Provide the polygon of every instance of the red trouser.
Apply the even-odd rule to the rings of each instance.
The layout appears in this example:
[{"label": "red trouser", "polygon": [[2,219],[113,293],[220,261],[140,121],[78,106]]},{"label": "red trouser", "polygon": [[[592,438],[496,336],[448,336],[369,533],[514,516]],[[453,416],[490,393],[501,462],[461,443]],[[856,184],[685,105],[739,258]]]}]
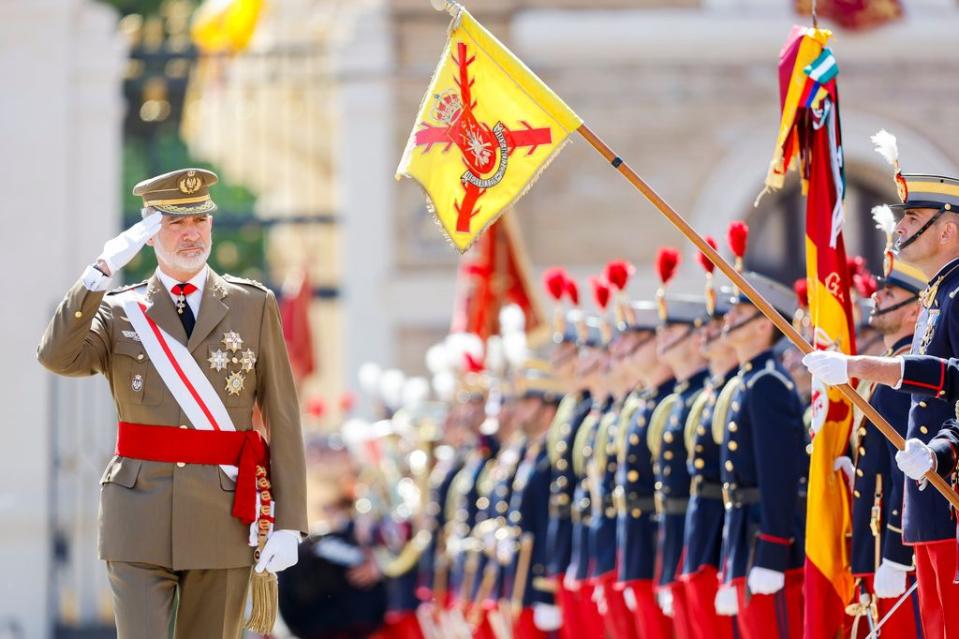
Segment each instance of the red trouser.
[{"label": "red trouser", "polygon": [[558,585],[556,595],[556,603],[560,608],[562,616],[562,626],[559,631],[561,639],[578,639],[584,636],[586,631],[582,618],[577,599],[577,593],[569,590],[565,587],[563,576],[557,577]]},{"label": "red trouser", "polygon": [[802,570],[786,573],[784,588],[775,594],[769,595],[750,594],[748,604],[746,600],[746,578],[735,580],[738,606],[737,623],[742,639],[801,639],[803,635],[803,606],[802,587],[803,581]]},{"label": "red trouser", "polygon": [[576,593],[577,604],[584,627],[585,633],[581,635],[583,639],[605,639],[606,635],[605,626],[595,601],[593,600],[594,592],[594,585],[591,580],[583,580],[579,582],[580,586]]},{"label": "red trouser", "polygon": [[954,581],[956,575],[957,547],[955,540],[945,540],[940,542],[924,543],[914,545],[916,569],[923,634],[925,639],[959,639],[959,586]]},{"label": "red trouser", "polygon": [[715,599],[718,588],[718,581],[717,568],[705,565],[694,573],[683,575],[680,579],[683,586],[688,619],[692,620],[692,638],[697,639],[732,639],[734,622],[733,617],[716,614]]},{"label": "red trouser", "polygon": [[652,580],[634,580],[624,585],[632,590],[636,603],[636,607],[632,612],[639,639],[671,639],[673,635],[671,620],[663,614],[657,602]]},{"label": "red trouser", "polygon": [[[893,639],[916,639],[919,635],[918,627],[920,622],[918,600],[918,595],[914,591],[907,601],[903,602],[883,625],[878,636]],[[877,598],[878,620],[882,620],[897,602],[899,598]],[[868,593],[873,593],[873,575],[862,575],[860,589]],[[865,639],[870,633],[868,620],[861,619],[857,631],[857,639]],[[907,577],[906,589],[910,588],[915,580],[911,575]],[[847,621],[847,628],[851,629],[852,621],[850,617]],[[856,593],[857,597],[860,591]]]},{"label": "red trouser", "polygon": [[414,611],[389,611],[386,615],[384,626],[373,636],[373,639],[423,639],[423,635]]},{"label": "red trouser", "polygon": [[513,639],[547,639],[548,633],[537,628],[534,623],[534,616],[532,607],[522,608],[521,613],[514,623],[513,628]]},{"label": "red trouser", "polygon": [[621,589],[616,588],[615,579],[615,572],[609,572],[596,579],[597,587],[602,587],[603,596],[600,611],[604,621],[607,633],[611,639],[639,639],[633,619],[632,613],[627,606]]}]

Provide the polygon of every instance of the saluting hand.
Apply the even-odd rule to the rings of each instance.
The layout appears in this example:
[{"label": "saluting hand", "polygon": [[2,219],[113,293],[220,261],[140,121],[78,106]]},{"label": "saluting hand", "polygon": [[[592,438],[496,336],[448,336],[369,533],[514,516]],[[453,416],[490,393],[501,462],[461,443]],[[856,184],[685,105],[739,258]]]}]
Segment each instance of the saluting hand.
[{"label": "saluting hand", "polygon": [[107,275],[112,275],[122,268],[141,250],[145,243],[160,231],[162,219],[162,212],[156,211],[105,243],[102,251],[97,259],[98,265],[105,266]]}]

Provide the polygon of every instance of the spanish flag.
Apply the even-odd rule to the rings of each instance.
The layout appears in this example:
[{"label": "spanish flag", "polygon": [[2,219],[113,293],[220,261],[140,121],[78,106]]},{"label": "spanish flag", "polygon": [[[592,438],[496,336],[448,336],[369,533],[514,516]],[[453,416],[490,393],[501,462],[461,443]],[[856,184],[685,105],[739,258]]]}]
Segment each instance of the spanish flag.
[{"label": "spanish flag", "polygon": [[[766,182],[767,188],[780,188],[790,167],[798,168],[807,200],[806,231],[806,256],[809,305],[816,349],[832,349],[847,353],[855,353],[855,336],[850,294],[850,281],[842,233],[845,180],[841,142],[836,58],[827,46],[830,32],[795,26],[780,55],[780,77],[782,117],[776,149]],[[844,624],[845,605],[853,598],[853,583],[845,537],[852,527],[848,490],[840,471],[834,470],[834,459],[846,454],[853,417],[852,405],[837,390],[814,380],[812,395],[813,421],[813,446],[810,464],[807,499],[806,554],[804,589],[805,621],[804,638],[836,638]]]},{"label": "spanish flag", "polygon": [[206,0],[196,10],[193,16],[191,27],[191,38],[196,45],[203,53],[224,53],[233,54],[243,52],[249,45],[260,19],[265,0]]},{"label": "spanish flag", "polygon": [[426,193],[430,207],[452,242],[460,252],[465,252],[483,231],[521,197],[582,122],[544,83],[464,9],[457,6],[443,53],[422,103],[396,174],[397,179],[404,176],[416,180]]}]

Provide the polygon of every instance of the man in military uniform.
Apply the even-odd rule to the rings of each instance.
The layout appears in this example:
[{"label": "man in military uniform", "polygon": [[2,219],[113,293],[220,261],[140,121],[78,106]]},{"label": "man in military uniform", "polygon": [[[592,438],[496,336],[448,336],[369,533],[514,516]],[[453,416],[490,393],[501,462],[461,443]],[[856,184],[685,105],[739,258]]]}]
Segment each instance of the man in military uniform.
[{"label": "man in military uniform", "polygon": [[544,639],[562,626],[562,615],[554,601],[555,583],[547,577],[546,566],[551,550],[547,542],[551,470],[546,444],[547,432],[555,418],[562,391],[560,384],[549,372],[545,363],[530,359],[519,372],[516,391],[518,399],[516,418],[528,441],[524,456],[517,469],[513,483],[506,527],[499,543],[500,554],[505,566],[501,604],[501,611],[505,617],[514,619],[512,636],[516,639]]},{"label": "man in military uniform", "polygon": [[[120,418],[116,450],[100,482],[99,555],[107,564],[119,637],[165,637],[174,618],[176,637],[239,637],[254,554],[249,542],[260,532],[269,534],[255,570],[280,571],[296,562],[299,538],[308,530],[306,518],[305,464],[297,399],[274,294],[257,282],[215,274],[206,264],[211,247],[214,204],[208,190],[218,179],[209,171],[187,168],[137,183],[133,193],[144,198],[143,220],[110,241],[59,306],[40,343],[37,359],[54,373],[73,376],[105,374]],[[148,281],[107,293],[108,281],[146,245],[154,246],[159,268]],[[254,406],[260,408],[269,441],[269,451],[253,425]]]},{"label": "man in military uniform", "polygon": [[[896,228],[898,256],[932,277],[920,296],[921,308],[911,349],[912,354],[949,358],[959,355],[959,306],[954,305],[959,286],[959,179],[921,174],[897,174],[902,203],[890,206],[903,212]],[[943,446],[945,462],[934,466],[932,452],[942,445],[942,439],[934,439],[939,426],[954,415],[954,403],[945,399],[943,368],[935,371],[941,374],[931,382],[916,377],[916,372],[899,358],[851,357],[823,351],[803,358],[812,372],[828,384],[843,383],[851,377],[885,384],[913,393],[908,422],[906,448],[896,455],[897,463],[908,477],[919,480],[925,472],[934,467],[945,476],[953,471],[950,446]],[[949,503],[936,491],[927,489],[924,482],[906,481],[903,511],[903,542],[914,547],[923,630],[925,637],[959,636],[959,615],[947,612],[959,609],[959,585],[954,582],[957,560],[956,529]],[[923,396],[916,388],[933,393],[932,397]]]},{"label": "man in military uniform", "polygon": [[[573,523],[571,519],[571,507],[576,483],[572,461],[573,444],[579,429],[592,407],[592,399],[588,386],[575,374],[578,354],[575,320],[578,312],[556,308],[552,329],[553,348],[550,353],[550,368],[565,392],[547,435],[547,448],[551,469],[549,500],[549,518],[546,544],[550,551],[546,564],[546,573],[555,585],[556,600],[564,617],[560,632],[564,639],[577,639],[584,631],[575,594],[566,587],[565,578],[571,557]],[[560,285],[564,296],[571,296],[578,305],[578,291],[574,282],[560,270],[556,275],[562,278]]]},{"label": "man in military uniform", "polygon": [[[715,407],[720,396],[727,391],[727,383],[736,375],[738,368],[736,353],[722,337],[722,324],[730,306],[727,294],[717,298],[710,286],[707,297],[708,322],[698,329],[694,338],[701,353],[709,362],[710,377],[689,415],[685,429],[688,438],[687,465],[690,476],[690,500],[686,516],[684,546],[685,551],[680,580],[683,584],[688,615],[693,622],[694,637],[728,639],[734,635],[731,616],[718,614],[715,606],[723,529],[724,511],[720,473],[720,448],[723,437],[723,416],[716,414]],[[734,613],[735,609],[723,611]]]},{"label": "man in military uniform", "polygon": [[676,381],[674,392],[663,400],[652,415],[649,434],[650,448],[654,458],[656,508],[660,516],[659,546],[658,553],[661,559],[661,570],[658,582],[658,601],[665,614],[671,617],[678,639],[693,639],[698,621],[690,617],[682,582],[677,579],[681,570],[685,539],[685,523],[690,493],[690,476],[687,466],[687,422],[695,405],[698,412],[702,404],[698,400],[708,375],[707,361],[698,350],[698,341],[693,338],[696,329],[701,326],[708,314],[703,299],[675,296],[661,299],[660,312],[661,323],[657,335],[657,356],[673,370]]},{"label": "man in military uniform", "polygon": [[617,454],[618,462],[614,497],[617,505],[617,547],[619,555],[616,587],[622,589],[627,604],[632,611],[638,635],[644,639],[667,639],[672,636],[672,624],[657,604],[654,583],[657,561],[657,543],[658,519],[654,505],[654,489],[653,454],[650,449],[649,424],[656,407],[673,392],[675,381],[671,369],[657,358],[655,334],[659,322],[657,307],[653,302],[641,301],[631,303],[629,315],[624,319],[618,344],[622,357],[630,369],[637,388],[626,401]]},{"label": "man in military uniform", "polygon": [[[803,532],[797,524],[797,502],[805,459],[802,407],[794,385],[772,350],[779,337],[774,324],[740,294],[733,298],[733,306],[725,317],[724,336],[736,352],[740,367],[731,391],[724,393],[714,410],[725,417],[721,462],[725,515],[721,571],[724,585],[736,588],[737,625],[743,638],[802,637],[802,571],[804,556],[801,541]],[[757,273],[748,272],[743,275],[783,317],[791,317],[795,306],[793,291]],[[730,592],[722,587],[718,596]]]}]

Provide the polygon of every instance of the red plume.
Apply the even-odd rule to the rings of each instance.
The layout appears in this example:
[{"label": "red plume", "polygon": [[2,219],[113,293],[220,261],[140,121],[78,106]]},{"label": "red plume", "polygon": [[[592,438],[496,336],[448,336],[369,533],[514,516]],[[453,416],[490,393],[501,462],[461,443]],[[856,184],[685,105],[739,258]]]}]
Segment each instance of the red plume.
[{"label": "red plume", "polygon": [[657,256],[655,266],[661,282],[665,285],[672,279],[680,260],[680,255],[677,249],[670,247],[664,247],[659,250]]},{"label": "red plume", "polygon": [[735,257],[742,259],[744,257],[747,247],[749,231],[749,227],[744,221],[734,221],[729,224],[727,236],[729,245]]},{"label": "red plume", "polygon": [[861,256],[852,256],[847,258],[847,267],[850,278],[868,272],[865,259]]},{"label": "red plume", "polygon": [[463,354],[465,367],[466,372],[473,373],[480,373],[485,369],[481,358],[478,358],[467,352]]},{"label": "red plume", "polygon": [[795,280],[793,287],[795,293],[797,297],[797,301],[800,306],[808,308],[809,304],[808,291],[808,284],[807,279],[803,277]]},{"label": "red plume", "polygon": [[576,281],[571,278],[567,278],[564,283],[564,288],[573,306],[579,306],[579,290]]},{"label": "red plume", "polygon": [[326,402],[322,396],[314,396],[309,399],[307,403],[307,411],[313,418],[320,419],[326,414]]},{"label": "red plume", "polygon": [[605,311],[608,305],[610,297],[610,285],[606,280],[600,277],[590,277],[589,280],[591,284],[593,292],[594,300],[600,311]]},{"label": "red plume", "polygon": [[[698,252],[697,258],[699,263],[706,273],[710,274],[714,272],[715,266],[703,252]],[[718,246],[716,240],[711,236],[706,236],[705,240],[708,245],[714,249],[718,250]]]},{"label": "red plume", "polygon": [[544,284],[550,296],[557,302],[561,300],[563,295],[566,290],[566,282],[568,278],[565,269],[558,267],[551,267],[544,272],[543,279]]},{"label": "red plume", "polygon": [[609,262],[606,266],[604,276],[607,281],[618,291],[624,291],[630,278],[635,273],[635,267],[629,262],[625,260],[616,260]]},{"label": "red plume", "polygon": [[858,273],[852,277],[854,287],[861,298],[866,299],[871,297],[877,291],[877,283],[875,278],[871,273],[864,269],[861,273]]}]

